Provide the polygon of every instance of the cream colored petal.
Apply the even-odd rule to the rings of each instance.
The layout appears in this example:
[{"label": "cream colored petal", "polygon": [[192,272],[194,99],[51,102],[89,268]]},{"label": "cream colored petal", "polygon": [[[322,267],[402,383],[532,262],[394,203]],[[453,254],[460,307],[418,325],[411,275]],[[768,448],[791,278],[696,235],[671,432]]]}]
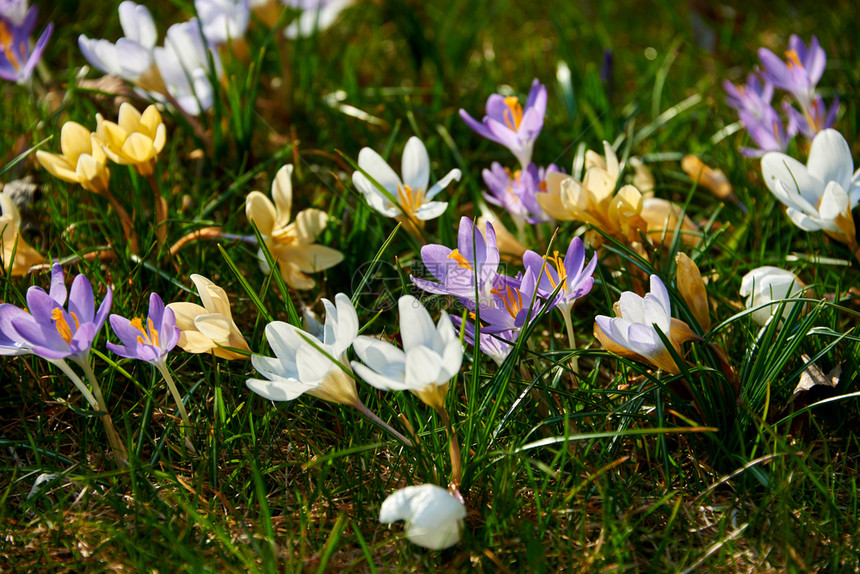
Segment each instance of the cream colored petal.
[{"label": "cream colored petal", "polygon": [[538,203],[545,212],[552,217],[559,220],[571,220],[572,218],[562,203],[560,193],[536,193],[535,197]]},{"label": "cream colored petal", "polygon": [[185,351],[191,353],[205,353],[211,351],[215,346],[213,341],[198,331],[191,331],[183,330],[180,334],[178,345]]},{"label": "cream colored petal", "polygon": [[163,125],[163,120],[156,106],[154,105],[149,105],[140,116],[140,125],[149,135],[155,135],[159,127]]},{"label": "cream colored petal", "polygon": [[590,193],[593,203],[598,204],[605,200],[613,194],[617,180],[608,171],[598,168],[593,168],[586,171],[582,184]]},{"label": "cream colored petal", "polygon": [[276,209],[274,204],[265,195],[258,191],[253,191],[246,198],[245,210],[247,219],[256,226],[261,234],[265,236],[269,236],[273,233],[276,217]]},{"label": "cream colored petal", "polygon": [[126,102],[121,104],[119,111],[117,124],[128,133],[132,133],[138,131],[141,123],[141,114],[134,106]]},{"label": "cream colored petal", "polygon": [[313,289],[316,283],[313,279],[302,272],[297,265],[289,261],[280,261],[279,266],[282,277],[287,284],[294,289],[304,290]]},{"label": "cream colored petal", "polygon": [[155,132],[153,140],[153,146],[156,151],[156,154],[160,153],[164,147],[166,140],[167,135],[166,128],[163,124],[159,124]]},{"label": "cream colored petal", "polygon": [[284,261],[289,261],[297,265],[301,271],[310,273],[324,270],[340,263],[343,259],[343,254],[334,249],[320,245],[289,245],[277,247],[273,255]]},{"label": "cream colored petal", "polygon": [[225,291],[220,287],[214,284],[208,286],[200,292],[201,300],[204,301],[204,305],[210,312],[223,315],[232,321],[232,314],[229,299]]},{"label": "cream colored petal", "polygon": [[69,121],[62,126],[60,146],[63,154],[70,163],[75,163],[78,157],[82,154],[91,152],[91,148],[90,131],[83,126],[75,122]]},{"label": "cream colored petal", "polygon": [[63,156],[50,153],[39,150],[36,154],[37,159],[40,163],[49,173],[62,180],[69,182],[75,183],[79,182],[75,169]]},{"label": "cream colored petal", "polygon": [[104,169],[104,165],[99,165],[91,155],[87,154],[82,154],[78,159],[76,171],[77,176],[81,182],[88,182],[98,178]]},{"label": "cream colored petal", "polygon": [[316,238],[326,227],[328,219],[328,214],[320,209],[309,208],[299,213],[295,221],[296,237],[299,243],[308,244],[313,243]]},{"label": "cream colored petal", "polygon": [[[22,276],[26,274],[32,266],[43,262],[45,258],[32,247],[24,241],[22,237],[18,234],[17,241],[17,246],[15,249],[14,259],[12,267],[9,271],[12,276]],[[11,258],[11,251],[7,254],[4,253],[4,263]]]},{"label": "cream colored petal", "polygon": [[275,224],[275,228],[283,228],[289,223],[291,218],[292,200],[293,192],[291,179],[293,171],[293,164],[286,164],[279,169],[273,182],[271,191],[277,214]]},{"label": "cream colored petal", "polygon": [[138,132],[129,135],[121,148],[122,154],[135,164],[143,163],[147,162],[155,157],[157,152],[153,146],[153,141],[147,136]]},{"label": "cream colored petal", "polygon": [[93,133],[90,135],[91,149],[91,156],[95,159],[97,163],[104,164],[107,162],[107,157],[97,135]]},{"label": "cream colored petal", "polygon": [[195,330],[194,320],[200,315],[209,313],[205,308],[194,303],[186,302],[175,302],[167,305],[174,313],[176,320],[177,327],[182,331]]},{"label": "cream colored petal", "polygon": [[704,331],[709,330],[711,324],[709,312],[710,306],[706,288],[698,267],[685,253],[681,252],[676,254],[675,260],[677,267],[676,282],[678,289],[697,321]]},{"label": "cream colored petal", "polygon": [[669,335],[676,349],[680,349],[679,345],[689,341],[694,341],[701,340],[701,337],[694,333],[687,323],[672,317],[670,331]]},{"label": "cream colored petal", "polygon": [[224,345],[229,340],[233,326],[232,321],[225,316],[219,313],[214,313],[210,314],[200,315],[195,318],[194,323],[198,331],[215,342]]},{"label": "cream colored petal", "polygon": [[122,148],[124,143],[128,136],[128,133],[115,123],[107,121],[102,121],[99,126],[98,137],[107,156],[114,162],[123,165],[128,165],[129,163],[122,154]]},{"label": "cream colored petal", "polygon": [[585,156],[585,164],[584,166],[586,171],[593,168],[598,168],[604,170],[606,169],[606,162],[602,156],[596,152],[592,150],[587,150]]}]

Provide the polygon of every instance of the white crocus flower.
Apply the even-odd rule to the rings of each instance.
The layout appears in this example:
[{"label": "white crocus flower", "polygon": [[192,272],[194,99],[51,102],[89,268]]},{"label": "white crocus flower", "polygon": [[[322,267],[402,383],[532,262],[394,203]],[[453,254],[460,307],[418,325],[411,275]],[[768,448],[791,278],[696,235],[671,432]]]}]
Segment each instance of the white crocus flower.
[{"label": "white crocus flower", "polygon": [[210,44],[214,46],[225,44],[229,41],[237,41],[244,37],[250,19],[250,9],[248,0],[195,0],[195,8],[200,19],[204,35]]},{"label": "white crocus flower", "polygon": [[85,58],[94,66],[104,73],[114,75],[148,89],[157,91],[164,88],[154,64],[154,50],[157,39],[157,32],[152,16],[146,7],[130,1],[125,1],[120,4],[118,9],[121,26],[125,35],[114,43],[103,39],[91,39],[83,34],[79,36],[79,46]]},{"label": "white crocus flower", "polygon": [[361,336],[355,340],[354,349],[365,365],[353,360],[352,365],[354,372],[371,385],[382,390],[410,390],[424,402],[437,410],[443,410],[449,382],[459,371],[464,351],[447,313],[443,311],[438,323],[434,325],[429,313],[415,297],[407,295],[399,299],[400,326],[403,350],[391,344],[371,337]]},{"label": "white crocus flower", "polygon": [[432,201],[435,196],[453,181],[459,181],[461,174],[460,169],[453,169],[441,180],[428,189],[430,174],[430,162],[426,148],[420,139],[413,136],[408,141],[403,152],[402,165],[403,181],[376,151],[365,147],[359,152],[358,165],[380,184],[398,202],[399,208],[363,174],[357,171],[353,175],[353,183],[373,209],[386,216],[410,221],[420,226],[424,221],[438,217],[446,210],[447,202]]},{"label": "white crocus flower", "polygon": [[623,292],[619,300],[614,306],[616,317],[612,318],[600,315],[596,317],[594,333],[596,337],[607,350],[617,354],[650,363],[659,368],[674,374],[680,373],[679,369],[657,332],[656,327],[671,341],[676,351],[680,355],[680,343],[696,338],[686,323],[671,317],[671,304],[667,289],[658,276],[650,275],[650,291],[643,298],[632,292]]},{"label": "white crocus flower", "polygon": [[823,230],[833,238],[856,248],[855,229],[851,211],[860,201],[860,170],[852,174],[854,167],[850,149],[843,136],[835,130],[828,129],[820,132],[814,138],[806,166],[783,153],[769,152],[763,156],[761,164],[763,176],[768,187],[787,208],[787,214],[797,226],[806,231]]},{"label": "white crocus flower", "polygon": [[155,47],[154,56],[168,92],[178,103],[182,110],[191,115],[198,115],[212,107],[217,87],[210,82],[210,56],[214,64],[216,77],[221,78],[223,71],[217,51],[209,50],[205,39],[201,34],[197,19],[172,25],[168,30],[164,47]]},{"label": "white crocus flower", "polygon": [[[751,313],[752,319],[757,323],[764,326],[773,314],[777,313],[778,303],[783,300],[793,299],[801,295],[805,286],[792,272],[771,266],[764,266],[752,270],[743,276],[739,295],[746,298],[745,305],[746,309],[757,309]],[[796,303],[787,303],[784,307],[782,318],[787,317]]]},{"label": "white crocus flower", "polygon": [[440,550],[452,546],[460,541],[466,515],[466,507],[445,489],[431,484],[424,484],[419,486],[404,487],[387,497],[380,508],[380,522],[386,525],[398,520],[405,520],[405,532],[408,539],[413,543],[429,549]]},{"label": "white crocus flower", "polygon": [[335,296],[336,305],[325,299],[326,316],[321,341],[310,334],[288,323],[277,321],[268,324],[265,330],[268,341],[276,357],[252,356],[253,367],[268,380],[248,379],[246,383],[249,389],[269,400],[278,401],[292,400],[305,393],[327,401],[358,407],[361,403],[357,395],[355,382],[351,374],[340,367],[347,364],[346,352],[358,334],[358,319],[354,306],[345,294],[340,293]]}]

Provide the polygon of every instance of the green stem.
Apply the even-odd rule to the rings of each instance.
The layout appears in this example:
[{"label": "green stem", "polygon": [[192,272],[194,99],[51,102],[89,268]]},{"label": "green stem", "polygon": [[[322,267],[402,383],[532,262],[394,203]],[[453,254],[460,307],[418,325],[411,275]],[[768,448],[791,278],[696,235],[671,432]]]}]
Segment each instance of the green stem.
[{"label": "green stem", "polygon": [[163,360],[153,363],[157,370],[161,373],[176,404],[183,422],[184,427],[190,432],[192,426],[186,410],[181,396],[169,371],[169,370]]},{"label": "green stem", "polygon": [[[571,350],[576,349],[576,345],[570,307],[561,306],[559,308],[562,313],[564,319],[567,335],[569,346]],[[574,374],[579,375],[578,360],[578,356],[574,354],[571,359],[571,369]]]},{"label": "green stem", "polygon": [[99,404],[96,399],[79,377],[63,359],[48,360],[49,362],[58,368],[69,378],[82,394],[93,410],[100,411],[101,409]]},{"label": "green stem", "polygon": [[381,419],[360,401],[352,405],[352,406],[364,416],[394,436],[408,447],[412,447],[413,445],[411,441]]},{"label": "green stem", "polygon": [[114,452],[117,462],[127,464],[127,451],[113,423],[101,390],[92,368],[87,360],[79,359],[76,361],[81,366],[92,388],[93,395],[98,405],[100,411],[104,413],[100,417],[103,423],[110,444]]}]

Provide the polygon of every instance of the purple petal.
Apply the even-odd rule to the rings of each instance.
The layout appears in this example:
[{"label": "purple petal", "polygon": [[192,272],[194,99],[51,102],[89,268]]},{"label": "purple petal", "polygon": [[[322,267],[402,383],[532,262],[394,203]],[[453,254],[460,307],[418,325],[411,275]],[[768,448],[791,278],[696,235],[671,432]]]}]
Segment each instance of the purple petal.
[{"label": "purple petal", "polygon": [[112,289],[107,286],[106,294],[95,316],[94,321],[97,330],[101,329],[107,317],[112,305]]},{"label": "purple petal", "polygon": [[64,280],[64,272],[62,266],[58,263],[55,262],[52,266],[52,274],[50,292],[49,290],[50,297],[56,301],[59,306],[64,306],[68,295]]},{"label": "purple petal", "polygon": [[74,280],[71,287],[68,306],[69,313],[76,315],[78,320],[81,324],[85,323],[89,323],[93,321],[95,306],[92,287],[88,279],[83,274],[79,274]]},{"label": "purple petal", "polygon": [[94,323],[87,323],[81,325],[74,334],[74,335],[68,347],[70,355],[76,355],[83,358],[89,353],[91,347],[97,331]]},{"label": "purple petal", "polygon": [[62,307],[52,298],[39,287],[32,287],[28,289],[26,296],[28,310],[33,319],[40,324],[52,324],[53,320],[53,310]]},{"label": "purple petal", "polygon": [[465,110],[461,109],[460,114],[461,119],[465,122],[467,126],[479,135],[487,139],[494,140],[494,136],[483,123],[476,120],[469,115]]}]

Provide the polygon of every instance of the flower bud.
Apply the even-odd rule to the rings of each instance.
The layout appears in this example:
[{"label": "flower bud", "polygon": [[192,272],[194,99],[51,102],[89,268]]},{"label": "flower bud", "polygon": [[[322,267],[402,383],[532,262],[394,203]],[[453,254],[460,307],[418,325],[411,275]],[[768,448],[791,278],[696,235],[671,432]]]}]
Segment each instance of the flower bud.
[{"label": "flower bud", "polygon": [[697,321],[704,331],[708,331],[711,325],[709,310],[709,300],[703,279],[697,266],[685,253],[679,252],[675,258],[677,269],[676,282],[678,289]]}]

